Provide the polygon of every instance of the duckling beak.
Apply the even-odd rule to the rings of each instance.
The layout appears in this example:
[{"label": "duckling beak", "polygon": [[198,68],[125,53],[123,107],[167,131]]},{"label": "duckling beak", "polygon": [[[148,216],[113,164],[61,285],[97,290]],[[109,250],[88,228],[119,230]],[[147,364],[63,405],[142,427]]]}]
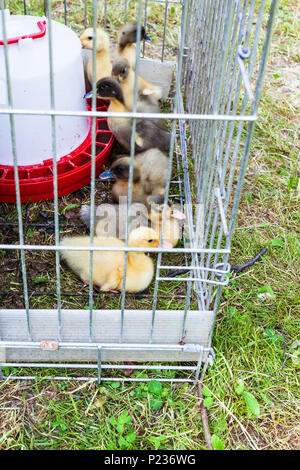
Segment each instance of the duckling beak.
[{"label": "duckling beak", "polygon": [[94,95],[93,94],[92,89],[91,91],[85,94],[83,98],[87,98],[85,99],[90,98]]},{"label": "duckling beak", "polygon": [[99,179],[103,181],[106,180],[114,180],[116,179],[112,171],[110,169],[106,171],[101,173],[99,176]]},{"label": "duckling beak", "polygon": [[171,217],[175,218],[179,220],[185,220],[185,214],[175,209],[171,211]]},{"label": "duckling beak", "polygon": [[146,34],[145,33],[144,40],[148,41],[152,42],[151,41],[150,37]]}]

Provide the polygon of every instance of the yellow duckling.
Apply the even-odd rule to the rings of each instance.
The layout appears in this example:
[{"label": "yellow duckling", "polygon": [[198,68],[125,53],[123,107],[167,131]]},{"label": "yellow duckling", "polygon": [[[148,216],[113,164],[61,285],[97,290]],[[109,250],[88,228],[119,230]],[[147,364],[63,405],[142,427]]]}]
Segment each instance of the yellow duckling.
[{"label": "yellow duckling", "polygon": [[[111,62],[109,47],[109,36],[101,29],[97,27],[96,34],[96,81],[104,77],[111,76],[112,63]],[[93,45],[94,33],[93,28],[87,28],[80,37],[80,40],[83,48],[93,50]],[[90,84],[92,84],[93,70],[93,57],[91,56],[88,61],[87,66],[87,74]]]},{"label": "yellow duckling", "polygon": [[[102,291],[121,291],[123,282],[124,256],[124,252],[96,251],[93,254],[93,284],[99,286]],[[140,292],[146,289],[152,281],[154,270],[152,259],[143,252],[128,252],[128,257],[125,290],[128,292]],[[77,251],[75,250],[62,252],[62,257],[68,265],[81,279],[86,285],[89,281],[90,256],[88,251]],[[144,247],[146,252],[151,247],[157,247],[159,243],[159,239],[156,233],[153,229],[145,227],[140,227],[131,232],[129,238],[129,247]],[[78,236],[71,238],[64,238],[61,243],[62,246],[74,247],[85,246],[90,246],[90,237],[86,236]],[[124,242],[116,238],[105,238],[95,237],[94,242],[94,246],[113,247],[124,247]]]},{"label": "yellow duckling", "polygon": [[[167,203],[166,210],[163,241],[164,239],[164,247],[168,248],[176,246],[181,235],[181,226],[179,220],[185,220],[185,215],[180,211],[168,204]],[[148,203],[151,209],[150,216],[151,226],[159,236],[161,232],[163,219],[164,203],[164,196],[160,195],[156,195],[148,197]]]},{"label": "yellow duckling", "polygon": [[[133,108],[133,96],[135,78],[133,69],[131,68],[127,59],[118,59],[112,63],[112,77],[120,82],[126,108],[131,112]],[[162,96],[162,90],[155,85],[145,80],[140,76],[138,78],[138,88],[137,111],[142,112],[160,112],[158,101]]]}]

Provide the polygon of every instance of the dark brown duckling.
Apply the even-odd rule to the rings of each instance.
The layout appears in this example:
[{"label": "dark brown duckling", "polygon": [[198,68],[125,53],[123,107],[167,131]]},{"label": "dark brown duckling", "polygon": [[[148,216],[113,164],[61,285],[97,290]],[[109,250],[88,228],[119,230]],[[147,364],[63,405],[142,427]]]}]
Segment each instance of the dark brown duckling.
[{"label": "dark brown duckling", "polygon": [[[133,163],[132,194],[132,202],[142,202],[147,205],[147,197],[151,195],[164,194],[167,175],[168,163],[168,159],[166,155],[158,149],[150,149],[135,156]],[[105,177],[112,176],[116,179],[116,183],[112,186],[112,196],[115,201],[119,202],[120,198],[128,195],[130,163],[130,157],[126,155],[120,155],[113,163],[110,170],[101,174],[100,179],[104,175]]]},{"label": "dark brown duckling", "polygon": [[[121,58],[127,59],[129,63],[133,70],[135,69],[136,57],[136,45],[135,45],[137,38],[137,22],[128,22],[121,26],[117,32],[118,43],[117,50],[117,55]],[[141,40],[150,40],[145,31],[144,26],[141,26]]]},{"label": "dark brown duckling", "polygon": [[[137,118],[136,121],[135,146],[135,152],[141,152],[153,148],[157,148],[164,151],[168,150],[170,142],[170,134],[167,129],[152,119],[147,119]],[[113,112],[127,112],[125,104],[124,98],[120,84],[114,78],[103,78],[97,82],[97,95],[102,98],[110,102],[108,111]],[[109,117],[107,120],[109,128],[121,145],[128,151],[130,151],[130,147],[132,124],[132,118],[115,118]]]}]

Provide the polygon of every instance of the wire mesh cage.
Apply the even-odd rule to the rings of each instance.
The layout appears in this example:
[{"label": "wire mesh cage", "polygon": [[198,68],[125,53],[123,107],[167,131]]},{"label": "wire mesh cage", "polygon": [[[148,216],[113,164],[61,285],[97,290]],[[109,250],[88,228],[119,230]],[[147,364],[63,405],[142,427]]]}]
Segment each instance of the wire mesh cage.
[{"label": "wire mesh cage", "polygon": [[[222,287],[230,281],[230,246],[254,127],[277,1],[259,0],[181,0],[149,0],[123,3],[116,8],[111,1],[14,2],[1,0],[1,20],[4,42],[0,47],[4,49],[8,103],[0,105],[0,116],[9,116],[13,154],[16,204],[1,204],[1,253],[0,368],[14,368],[11,377],[32,378],[37,368],[41,375],[59,379],[104,380],[149,380],[196,381],[213,361],[212,339]],[[137,112],[137,75],[145,70],[147,60],[154,61],[159,76],[174,69],[174,77],[169,94],[163,102],[164,112],[156,113],[155,118],[166,122],[170,130],[170,144],[164,201],[178,204],[185,217],[181,239],[175,247],[166,249],[162,246],[166,215],[164,209],[160,245],[146,250],[155,262],[153,281],[145,292],[133,294],[124,291],[129,253],[146,251],[129,245],[129,224],[126,225],[125,247],[95,247],[95,206],[109,200],[110,183],[99,181],[95,164],[98,122],[110,116],[131,117],[132,123],[127,217],[132,199],[134,150],[137,119],[153,119],[154,114]],[[87,27],[103,27],[116,42],[115,28],[129,20],[137,21],[136,61],[133,111],[125,113],[113,113],[97,109],[95,72],[93,77],[91,109],[87,111],[57,110],[54,98],[54,86],[51,18],[70,27],[79,34]],[[5,11],[9,8],[11,13],[45,16],[48,21],[50,72],[49,82],[51,109],[16,109],[12,103]],[[54,200],[41,203],[21,203],[17,152],[14,129],[16,117],[30,115],[50,115],[52,136],[53,180]],[[59,159],[56,150],[55,121],[59,116],[87,116],[91,118],[91,165],[89,185],[60,199],[57,184]],[[122,292],[103,292],[93,285],[93,252],[98,251],[121,251],[125,252]],[[88,287],[84,285],[61,261],[60,254],[70,248],[61,245],[62,235],[90,233]],[[82,203],[90,203],[91,216],[89,233],[78,217],[78,209]],[[153,44],[147,45],[139,32],[142,24],[152,37]],[[150,376],[140,375],[145,370],[152,371]],[[124,377],[127,368],[135,373]],[[96,64],[95,46],[91,57]],[[75,248],[80,252],[87,249],[83,246]]]}]

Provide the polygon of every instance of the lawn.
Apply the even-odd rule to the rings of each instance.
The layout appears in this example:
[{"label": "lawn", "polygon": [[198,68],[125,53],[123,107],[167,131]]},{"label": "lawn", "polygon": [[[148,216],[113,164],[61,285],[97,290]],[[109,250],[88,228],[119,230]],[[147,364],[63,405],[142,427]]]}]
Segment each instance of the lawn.
[{"label": "lawn", "polygon": [[[253,257],[263,246],[268,246],[268,250],[261,260],[243,272],[232,276],[230,283],[223,291],[212,345],[216,354],[214,364],[206,372],[204,394],[210,429],[215,448],[236,449],[299,449],[299,369],[300,365],[299,320],[299,175],[300,50],[297,41],[299,34],[299,6],[296,0],[282,0],[279,6],[255,131],[232,245],[231,264],[240,264]],[[157,381],[137,383],[104,382],[99,385],[93,383],[69,381],[47,381],[41,379],[25,382],[5,379],[0,382],[0,449],[207,449],[199,404],[198,387],[187,384],[157,383]],[[74,5],[74,13],[79,15],[72,25],[77,32],[80,28],[80,12],[84,3],[78,0]],[[44,296],[33,302],[33,306],[47,307],[48,297]],[[162,5],[152,13],[155,26],[155,14],[163,15]],[[27,2],[38,15],[37,2]],[[70,202],[66,199],[61,202],[61,211]],[[168,299],[164,305],[171,309],[172,300]],[[60,15],[64,14],[58,4],[57,9],[53,8]],[[89,194],[83,190],[81,197]]]}]

